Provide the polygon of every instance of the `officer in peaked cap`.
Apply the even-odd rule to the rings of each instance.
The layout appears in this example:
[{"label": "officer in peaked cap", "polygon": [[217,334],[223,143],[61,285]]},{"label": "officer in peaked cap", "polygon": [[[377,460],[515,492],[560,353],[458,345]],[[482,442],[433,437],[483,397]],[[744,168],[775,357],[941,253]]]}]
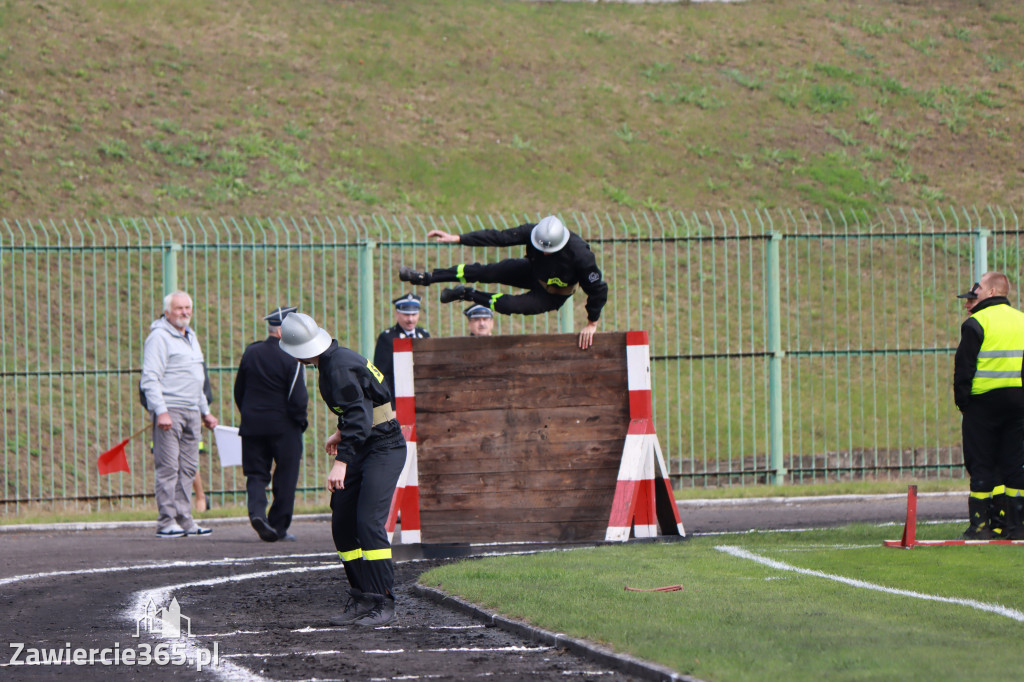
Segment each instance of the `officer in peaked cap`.
[{"label": "officer in peaked cap", "polygon": [[[308,424],[307,411],[308,398],[303,365],[280,348],[281,326],[285,318],[296,311],[296,307],[282,306],[265,316],[268,327],[268,338],[250,344],[243,353],[234,385],[234,398],[241,415],[239,431],[242,442],[243,473],[246,477],[247,501],[250,523],[261,539],[268,542],[296,539],[288,531],[291,522],[302,451],[302,435]],[[267,484],[271,485],[273,499],[268,512],[266,490]]]},{"label": "officer in peaked cap", "polygon": [[393,300],[396,324],[382,331],[378,337],[375,348],[373,363],[384,375],[392,396],[395,396],[395,386],[393,362],[393,340],[403,338],[430,338],[429,332],[418,325],[421,306],[421,297],[412,293],[408,293]]},{"label": "officer in peaked cap", "polygon": [[297,311],[297,307],[291,306],[285,306],[283,307],[279,307],[264,317],[267,322],[269,327],[280,327],[285,317],[290,313]]},{"label": "officer in peaked cap", "polygon": [[494,327],[493,312],[489,307],[477,304],[465,309],[464,314],[468,319],[469,332],[472,337],[490,336]]}]

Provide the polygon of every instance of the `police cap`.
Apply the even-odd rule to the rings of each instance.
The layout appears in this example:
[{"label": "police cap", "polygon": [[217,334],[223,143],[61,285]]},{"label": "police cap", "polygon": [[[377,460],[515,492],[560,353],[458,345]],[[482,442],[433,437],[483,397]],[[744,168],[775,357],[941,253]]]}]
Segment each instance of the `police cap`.
[{"label": "police cap", "polygon": [[412,314],[419,312],[421,305],[420,306],[421,297],[411,293],[408,293],[392,301],[397,311],[401,313]]},{"label": "police cap", "polygon": [[493,318],[493,313],[491,309],[485,306],[477,304],[470,307],[464,311],[464,315],[469,319],[484,318]]},{"label": "police cap", "polygon": [[289,314],[297,311],[297,307],[291,306],[283,306],[277,308],[262,319],[267,320],[268,326],[281,326],[285,317]]}]

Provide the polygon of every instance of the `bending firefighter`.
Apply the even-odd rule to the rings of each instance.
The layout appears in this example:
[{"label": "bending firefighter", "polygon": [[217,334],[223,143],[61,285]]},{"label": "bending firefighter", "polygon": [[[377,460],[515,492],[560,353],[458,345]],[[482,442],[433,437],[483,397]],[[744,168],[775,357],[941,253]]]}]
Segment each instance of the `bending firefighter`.
[{"label": "bending firefighter", "polygon": [[[507,259],[493,264],[464,264],[420,273],[402,265],[399,274],[401,280],[424,286],[439,282],[460,282],[455,287],[443,289],[440,298],[442,303],[464,300],[488,307],[501,314],[534,315],[559,309],[579,287],[589,296],[585,306],[589,321],[579,335],[579,347],[585,349],[591,345],[601,311],[607,301],[608,289],[587,242],[569,231],[557,217],[549,215],[536,224],[529,223],[505,230],[480,230],[457,235],[434,229],[427,234],[442,243],[459,243],[469,246],[526,246],[524,258]],[[525,293],[512,295],[493,294],[466,287],[471,282],[503,284],[529,290]]]},{"label": "bending firefighter", "polygon": [[964,463],[970,477],[969,526],[962,536],[967,540],[1001,539],[1024,539],[1024,530],[1021,525],[1022,490],[1024,486],[1024,341],[1024,314],[1010,306],[1008,300],[1009,282],[1005,274],[989,271],[967,293],[957,296],[964,299],[969,316],[961,325],[961,338],[955,354],[954,379],[954,400],[962,415],[962,428]]},{"label": "bending firefighter", "polygon": [[386,522],[396,485],[406,460],[406,444],[391,405],[391,396],[383,376],[371,362],[357,353],[340,345],[307,314],[293,313],[285,317],[281,326],[280,348],[303,363],[314,365],[319,371],[319,389],[324,402],[338,417],[337,430],[326,440],[326,453],[336,458],[326,482],[331,498],[333,539],[350,585],[349,596],[343,613],[330,619],[332,625],[380,626],[395,618],[394,571],[392,551],[386,530]]}]

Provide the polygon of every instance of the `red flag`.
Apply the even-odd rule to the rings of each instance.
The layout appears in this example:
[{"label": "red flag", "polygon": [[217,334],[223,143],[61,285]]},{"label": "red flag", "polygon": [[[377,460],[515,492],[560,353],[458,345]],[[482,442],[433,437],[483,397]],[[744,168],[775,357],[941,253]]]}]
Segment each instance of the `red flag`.
[{"label": "red flag", "polygon": [[123,441],[113,448],[101,454],[98,459],[97,464],[100,475],[106,475],[121,471],[130,473],[130,469],[126,457],[125,447],[131,438]]}]

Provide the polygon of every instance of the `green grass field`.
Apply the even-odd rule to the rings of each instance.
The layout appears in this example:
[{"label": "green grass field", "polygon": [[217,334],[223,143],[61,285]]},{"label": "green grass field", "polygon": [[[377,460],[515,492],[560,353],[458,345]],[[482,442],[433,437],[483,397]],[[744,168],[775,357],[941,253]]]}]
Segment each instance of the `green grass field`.
[{"label": "green grass field", "polygon": [[[838,529],[696,537],[684,542],[601,547],[560,552],[478,559],[433,569],[421,577],[421,582],[545,629],[591,640],[702,679],[718,681],[821,680],[987,680],[1015,677],[1024,663],[1019,641],[1024,621],[1024,596],[1019,589],[1024,563],[1024,546],[960,546],[901,549],[883,547],[883,540],[900,538],[901,527],[856,525]],[[963,530],[959,525],[919,525],[918,539],[953,539]],[[671,592],[630,592],[623,587],[649,588],[679,584],[684,590]]]},{"label": "green grass field", "polygon": [[242,0],[224,3],[49,0],[35,3],[0,1],[0,216],[21,218],[180,215],[460,214],[496,211],[593,211],[786,207],[854,209],[884,206],[1022,205],[1024,185],[1016,165],[1024,89],[1024,55],[1019,48],[1024,6],[1014,0],[867,0],[855,3],[818,0],[759,0],[744,3],[650,4],[468,0],[341,2]]}]

